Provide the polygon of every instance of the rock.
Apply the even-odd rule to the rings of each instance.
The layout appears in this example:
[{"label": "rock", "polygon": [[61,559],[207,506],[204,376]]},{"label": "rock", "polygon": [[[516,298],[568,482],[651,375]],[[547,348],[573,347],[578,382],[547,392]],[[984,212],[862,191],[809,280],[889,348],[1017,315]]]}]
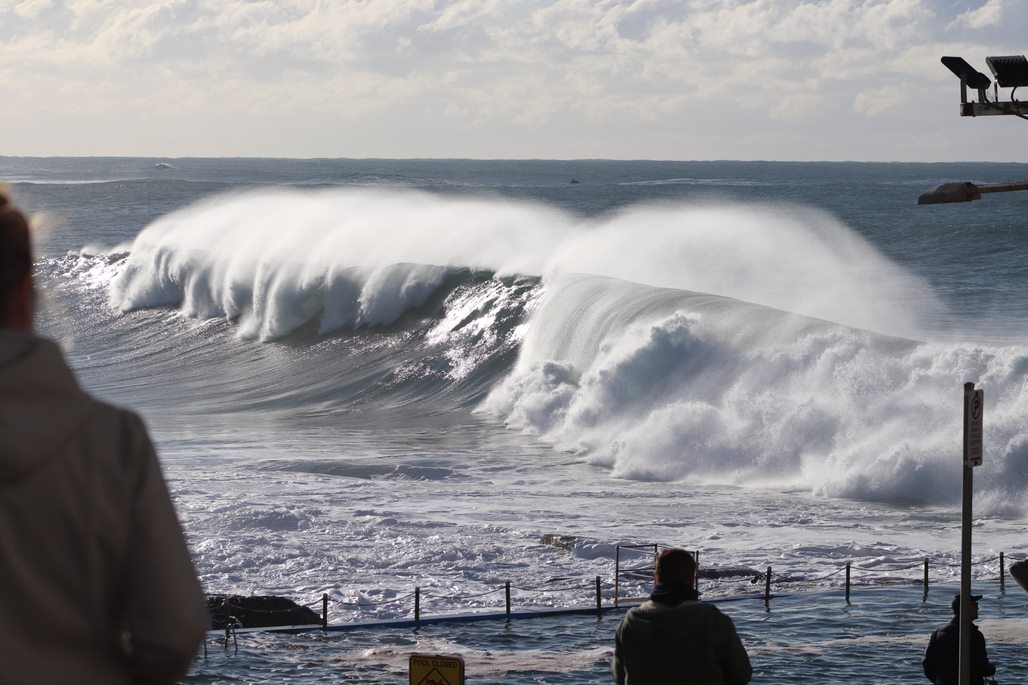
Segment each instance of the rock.
[{"label": "rock", "polygon": [[269,627],[303,625],[318,625],[322,623],[321,616],[309,608],[298,605],[288,598],[271,596],[207,595],[207,606],[211,623],[210,628],[216,630],[224,629],[226,624],[226,613],[232,618],[234,626],[242,628]]},{"label": "rock", "polygon": [[762,572],[753,569],[742,567],[721,567],[717,568],[700,568],[698,574],[701,579],[745,578],[751,578],[761,576]]},{"label": "rock", "polygon": [[555,534],[544,534],[540,539],[541,544],[552,546],[561,549],[570,551],[574,543],[577,542],[577,538],[571,535]]}]

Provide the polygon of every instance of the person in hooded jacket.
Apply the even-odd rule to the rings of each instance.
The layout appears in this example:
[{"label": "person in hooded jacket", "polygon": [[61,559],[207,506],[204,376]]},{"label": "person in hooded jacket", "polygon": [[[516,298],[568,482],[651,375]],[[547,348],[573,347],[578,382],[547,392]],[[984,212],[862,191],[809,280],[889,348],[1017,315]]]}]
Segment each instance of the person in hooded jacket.
[{"label": "person in hooded jacket", "polygon": [[0,683],[42,685],[76,683],[174,683],[186,673],[209,625],[203,595],[153,448],[140,417],[94,399],[80,389],[56,344],[33,334],[34,298],[29,223],[0,187],[0,655]]},{"label": "person in hooded jacket", "polygon": [[657,557],[654,575],[655,587],[647,602],[628,611],[616,633],[612,668],[615,682],[619,685],[745,685],[752,678],[752,670],[748,655],[729,617],[723,614],[713,605],[700,601],[695,586],[696,563],[691,554],[684,549],[663,549]]}]

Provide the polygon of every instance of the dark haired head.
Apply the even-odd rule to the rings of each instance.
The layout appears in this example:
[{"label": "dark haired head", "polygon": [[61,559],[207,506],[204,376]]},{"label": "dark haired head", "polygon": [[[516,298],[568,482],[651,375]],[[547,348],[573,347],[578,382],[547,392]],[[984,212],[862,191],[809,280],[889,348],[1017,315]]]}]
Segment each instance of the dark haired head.
[{"label": "dark haired head", "polygon": [[[958,592],[954,597],[951,603],[951,609],[954,615],[959,615],[961,595]],[[979,601],[984,596],[980,595],[970,595],[971,604],[977,607]]]},{"label": "dark haired head", "polygon": [[654,577],[655,583],[659,585],[685,584],[691,585],[696,573],[696,563],[691,553],[683,549],[678,548],[664,549],[657,555]]},{"label": "dark haired head", "polygon": [[8,326],[14,311],[19,294],[25,286],[32,269],[32,259],[30,241],[29,223],[24,213],[17,209],[8,196],[5,188],[0,187],[0,328]]}]

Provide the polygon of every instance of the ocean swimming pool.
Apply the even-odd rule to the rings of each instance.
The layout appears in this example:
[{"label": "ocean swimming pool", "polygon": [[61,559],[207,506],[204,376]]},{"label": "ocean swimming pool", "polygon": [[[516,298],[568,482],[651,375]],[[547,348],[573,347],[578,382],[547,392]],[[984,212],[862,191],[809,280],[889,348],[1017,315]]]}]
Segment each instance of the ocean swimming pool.
[{"label": "ocean swimming pool", "polygon": [[[296,634],[264,632],[239,634],[226,650],[223,639],[209,634],[206,657],[200,654],[186,683],[406,683],[409,657],[413,654],[457,654],[465,658],[467,683],[503,683],[516,685],[609,683],[613,636],[624,612],[615,610],[602,616],[574,615],[504,621],[503,617],[464,623],[442,623],[413,628],[374,627],[338,632],[314,631]],[[842,590],[775,595],[767,606],[761,598],[720,599],[715,603],[734,621],[753,662],[755,684],[782,685],[789,683],[925,683],[919,662],[931,630],[949,620],[949,602],[958,588],[948,585],[933,586],[925,600],[921,585],[882,588],[856,587],[848,605]],[[978,582],[974,590],[984,594],[979,625],[986,637],[990,659],[998,666],[998,683],[1024,682],[1028,676],[1028,595],[1010,582],[1003,591],[998,583]]]}]

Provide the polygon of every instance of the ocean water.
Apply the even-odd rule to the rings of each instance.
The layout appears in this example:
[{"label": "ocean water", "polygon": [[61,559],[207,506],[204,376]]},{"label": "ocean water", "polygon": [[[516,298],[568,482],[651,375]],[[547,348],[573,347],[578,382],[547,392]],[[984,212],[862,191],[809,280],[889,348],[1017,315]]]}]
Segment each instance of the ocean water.
[{"label": "ocean water", "polygon": [[[997,194],[963,205],[916,206],[917,194],[946,181],[1005,182],[1025,179],[1028,165],[721,162],[0,158],[0,174],[37,218],[38,330],[62,343],[85,388],[141,412],[153,434],[202,579],[208,591],[284,595],[309,604],[328,594],[333,624],[410,617],[413,588],[423,591],[423,614],[502,607],[498,589],[510,580],[516,607],[590,605],[597,575],[611,599],[616,545],[658,543],[698,549],[704,570],[731,570],[723,580],[704,580],[704,595],[717,600],[754,592],[750,579],[771,565],[775,578],[818,591],[838,585],[841,565],[852,561],[857,583],[904,582],[927,557],[935,582],[955,582],[959,563],[962,387],[969,380],[985,390],[984,465],[975,470],[974,573],[978,584],[995,581],[999,551],[1011,560],[1025,557],[1028,467],[1028,238],[1026,193]],[[543,682],[602,682],[615,621],[592,621],[576,653],[587,661]],[[780,628],[755,621],[744,630],[763,683],[793,682],[770,655]],[[304,683],[330,677],[307,670],[295,642],[264,635],[260,650],[273,669]],[[248,679],[240,672],[200,665],[193,680]],[[504,672],[530,672],[540,654],[514,653]],[[405,649],[369,638],[371,652]],[[813,619],[801,634],[825,641]],[[1018,632],[996,619],[993,628],[1009,638]],[[925,626],[945,620],[945,611],[923,617]],[[330,657],[345,672],[345,649]],[[859,669],[858,651],[840,650]],[[1004,679],[1024,680],[1024,665]]]}]

